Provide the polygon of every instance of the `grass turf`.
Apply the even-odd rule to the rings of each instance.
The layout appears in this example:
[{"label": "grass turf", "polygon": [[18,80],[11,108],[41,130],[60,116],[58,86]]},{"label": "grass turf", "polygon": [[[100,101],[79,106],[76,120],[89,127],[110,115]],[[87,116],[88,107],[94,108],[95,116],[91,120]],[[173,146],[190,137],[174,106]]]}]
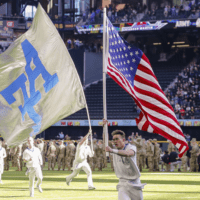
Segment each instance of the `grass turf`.
[{"label": "grass turf", "polygon": [[[43,175],[44,177],[42,185],[43,192],[42,194],[35,188],[35,194],[33,198],[29,197],[28,181],[28,177],[25,176],[25,168],[20,172],[15,171],[17,168],[11,168],[10,171],[5,171],[2,177],[3,185],[0,185],[0,200],[7,199],[25,200],[30,199],[53,200],[60,199],[79,200],[83,199],[94,200],[117,200],[117,192],[116,187],[118,180],[115,175],[113,171],[109,167],[105,169],[101,172],[97,171],[93,172],[93,179],[96,190],[89,191],[87,185],[87,178],[86,174],[82,170],[77,177],[73,179],[69,186],[66,186],[65,177],[72,172],[64,171],[57,171],[57,167],[55,171],[47,171],[46,166],[43,171]],[[172,173],[158,172],[147,172],[147,170],[143,170],[141,174],[141,183],[147,183],[143,191],[144,200],[184,200],[193,199],[200,200],[200,173],[180,173],[176,172]]]}]

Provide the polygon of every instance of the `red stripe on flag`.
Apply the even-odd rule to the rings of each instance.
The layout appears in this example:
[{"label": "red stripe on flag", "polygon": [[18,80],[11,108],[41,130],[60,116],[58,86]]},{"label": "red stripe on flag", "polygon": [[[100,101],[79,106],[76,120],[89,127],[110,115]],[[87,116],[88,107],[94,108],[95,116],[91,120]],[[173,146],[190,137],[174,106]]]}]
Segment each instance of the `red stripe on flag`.
[{"label": "red stripe on flag", "polygon": [[[154,78],[158,83],[158,81],[154,73],[152,72],[154,71],[152,71],[146,67],[141,64],[139,64],[137,69],[143,71],[141,72],[145,72],[147,74],[152,76],[152,78]],[[137,73],[136,72],[136,74],[137,74]]]},{"label": "red stripe on flag", "polygon": [[[161,119],[159,119],[155,117],[150,114],[148,114],[148,117],[152,119],[150,120],[152,120],[157,123],[165,126],[178,134],[182,136],[183,136],[184,139],[184,136],[181,131],[172,124],[168,122]],[[151,121],[150,124],[152,124]]]},{"label": "red stripe on flag", "polygon": [[147,85],[156,89],[162,93],[164,94],[164,93],[160,87],[159,88],[158,84],[152,82],[142,77],[137,75],[137,72],[136,75],[134,79],[134,81],[137,81],[143,84]]},{"label": "red stripe on flag", "polygon": [[135,91],[143,95],[145,95],[153,98],[157,100],[158,101],[160,101],[160,104],[165,104],[163,105],[167,106],[173,113],[174,111],[171,105],[163,98],[157,94],[156,93],[141,89],[136,86],[134,86]]},{"label": "red stripe on flag", "polygon": [[143,52],[143,54],[141,58],[142,59],[149,64],[152,69],[152,67],[150,63],[149,60]]},{"label": "red stripe on flag", "polygon": [[[154,130],[154,133],[156,133],[156,132],[160,134],[158,135],[161,135],[167,139],[171,140],[174,145],[176,145],[178,143],[184,146],[186,146],[186,148],[184,152],[178,155],[180,156],[178,157],[182,157],[183,155],[189,148],[187,145],[187,143],[181,140],[176,139],[178,138],[173,137],[166,132],[159,128],[153,125],[151,125]],[[179,148],[179,152],[180,152],[182,148]]]}]

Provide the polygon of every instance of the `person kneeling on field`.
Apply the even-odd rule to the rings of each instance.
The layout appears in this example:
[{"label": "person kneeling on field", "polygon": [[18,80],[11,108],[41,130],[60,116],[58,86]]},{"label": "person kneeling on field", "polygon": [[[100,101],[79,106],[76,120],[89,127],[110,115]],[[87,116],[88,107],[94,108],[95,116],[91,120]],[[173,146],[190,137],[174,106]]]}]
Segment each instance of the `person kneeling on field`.
[{"label": "person kneeling on field", "polygon": [[169,162],[170,164],[170,160],[169,156],[168,151],[165,151],[163,157],[162,155],[162,160],[164,163],[166,172],[169,172],[170,170],[170,166]]},{"label": "person kneeling on field", "polygon": [[172,151],[169,156],[170,162],[170,171],[173,172],[174,172],[174,166],[178,164],[178,170],[180,173],[181,169],[181,165],[182,163],[178,156],[178,154],[175,149],[174,147],[172,150]]},{"label": "person kneeling on field", "polygon": [[91,134],[90,132],[78,143],[76,151],[75,159],[73,163],[73,170],[72,174],[66,177],[66,184],[69,185],[73,178],[78,175],[81,170],[84,170],[86,173],[87,174],[88,188],[90,190],[96,189],[93,185],[92,176],[92,172],[90,167],[87,161],[87,156],[93,157],[94,156],[94,152],[92,151],[88,145],[88,138]]}]

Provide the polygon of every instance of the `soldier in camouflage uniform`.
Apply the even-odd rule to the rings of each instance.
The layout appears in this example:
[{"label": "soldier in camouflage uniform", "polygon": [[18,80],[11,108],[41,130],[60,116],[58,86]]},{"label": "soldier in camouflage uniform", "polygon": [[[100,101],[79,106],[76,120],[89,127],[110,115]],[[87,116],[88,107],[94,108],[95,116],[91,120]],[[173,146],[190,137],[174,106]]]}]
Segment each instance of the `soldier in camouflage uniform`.
[{"label": "soldier in camouflage uniform", "polygon": [[15,161],[15,157],[16,147],[12,147],[10,150],[10,158],[12,165],[12,167],[15,167],[16,165]]},{"label": "soldier in camouflage uniform", "polygon": [[[57,140],[53,140],[53,143],[56,148],[56,153],[58,151],[59,146],[56,141]],[[56,157],[54,161],[54,166],[56,166],[57,158],[57,153],[56,156]]]},{"label": "soldier in camouflage uniform", "polygon": [[142,167],[145,168],[146,162],[146,149],[147,147],[145,139],[142,139],[142,148],[141,155],[140,155],[142,163]]},{"label": "soldier in camouflage uniform", "polygon": [[136,155],[137,165],[140,171],[142,171],[142,159],[141,155],[142,151],[142,139],[139,137],[138,136],[136,140],[133,139],[133,136],[132,139],[131,143],[136,146],[137,150]]},{"label": "soldier in camouflage uniform", "polygon": [[[88,165],[89,163],[91,170],[93,167],[93,163],[94,165],[92,157],[89,157],[88,155],[87,159]],[[91,141],[88,141],[88,146],[90,146],[91,145]]]},{"label": "soldier in camouflage uniform", "polygon": [[68,140],[67,145],[65,149],[65,169],[67,166],[69,172],[70,170],[71,172],[71,167],[69,161],[70,151],[70,147],[71,141],[69,141]]},{"label": "soldier in camouflage uniform", "polygon": [[153,162],[154,152],[154,148],[150,140],[147,140],[147,147],[146,152],[148,164],[149,170],[149,172],[152,172],[153,170]]},{"label": "soldier in camouflage uniform", "polygon": [[68,158],[69,162],[68,169],[70,168],[70,171],[73,165],[73,162],[75,158],[76,150],[76,148],[74,144],[76,142],[72,141],[70,145],[69,143],[70,150],[69,153],[69,157]]},{"label": "soldier in camouflage uniform", "polygon": [[157,142],[157,139],[153,139],[154,145],[154,167],[155,171],[159,171],[159,166],[160,154],[160,150],[159,146]]},{"label": "soldier in camouflage uniform", "polygon": [[66,149],[65,145],[64,145],[62,140],[60,140],[59,143],[60,146],[59,147],[57,150],[58,162],[58,171],[60,171],[61,165],[62,162],[62,168],[64,172],[65,166],[65,155]]},{"label": "soldier in camouflage uniform", "polygon": [[192,150],[190,151],[191,155],[190,162],[190,171],[193,172],[198,171],[198,166],[199,168],[197,161],[197,156],[199,149],[199,147],[197,143],[196,142],[196,138],[193,138],[191,141]]},{"label": "soldier in camouflage uniform", "polygon": [[6,154],[7,155],[4,159],[4,170],[7,171],[9,170],[9,156],[10,150],[7,144],[8,143],[4,143],[3,147],[5,148]]},{"label": "soldier in camouflage uniform", "polygon": [[56,148],[53,143],[52,140],[49,144],[48,153],[47,151],[48,163],[48,169],[49,171],[51,167],[54,172],[54,169],[55,165],[54,165],[56,157]]},{"label": "soldier in camouflage uniform", "polygon": [[185,172],[187,172],[187,158],[186,153],[188,152],[185,152],[182,157],[181,159],[183,168],[184,173]]},{"label": "soldier in camouflage uniform", "polygon": [[43,167],[45,167],[45,164],[47,152],[47,141],[44,141],[44,145],[43,154],[42,160],[43,158]]},{"label": "soldier in camouflage uniform", "polygon": [[97,165],[98,171],[102,171],[103,163],[103,152],[104,154],[103,149],[103,144],[102,140],[99,140],[98,142],[98,146],[95,152],[97,157]]},{"label": "soldier in camouflage uniform", "polygon": [[93,139],[93,144],[94,156],[92,157],[93,163],[93,165],[91,169],[93,170],[91,171],[95,171],[95,169],[97,166],[97,158],[96,151],[98,147],[97,142],[97,140],[95,139]]},{"label": "soldier in camouflage uniform", "polygon": [[[25,142],[24,144],[23,142],[22,149],[22,155],[23,153],[27,147],[27,142]],[[23,166],[26,167],[26,164],[25,161]]]},{"label": "soldier in camouflage uniform", "polygon": [[175,147],[175,146],[169,139],[168,149],[167,150],[169,154],[170,156],[170,154]]},{"label": "soldier in camouflage uniform", "polygon": [[17,170],[15,171],[21,171],[22,169],[22,144],[21,144],[17,146],[16,149],[15,158],[15,162],[17,166]]}]

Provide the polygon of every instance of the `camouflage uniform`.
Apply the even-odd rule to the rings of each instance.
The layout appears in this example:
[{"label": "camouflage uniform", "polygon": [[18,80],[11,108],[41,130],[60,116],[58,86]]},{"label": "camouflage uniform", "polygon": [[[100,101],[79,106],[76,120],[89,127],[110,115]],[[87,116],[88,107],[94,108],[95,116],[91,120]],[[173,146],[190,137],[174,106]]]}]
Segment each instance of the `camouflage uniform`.
[{"label": "camouflage uniform", "polygon": [[17,146],[16,149],[15,158],[15,162],[17,166],[18,170],[17,168],[17,171],[21,171],[22,169],[22,144],[21,144]]},{"label": "camouflage uniform", "polygon": [[98,147],[97,142],[96,138],[95,140],[94,138],[93,144],[94,156],[92,158],[93,165],[92,166],[92,171],[95,171],[95,167],[97,167],[97,158],[96,151]]},{"label": "camouflage uniform", "polygon": [[65,155],[66,149],[65,151],[66,148],[64,144],[63,145],[63,141],[60,141],[60,145],[58,149],[57,148],[58,163],[58,171],[60,171],[61,165],[62,162],[62,168],[64,172],[65,166]]},{"label": "camouflage uniform", "polygon": [[184,173],[185,172],[187,172],[187,158],[186,153],[188,152],[185,152],[182,157],[181,159],[183,168]]},{"label": "camouflage uniform", "polygon": [[10,150],[7,144],[4,144],[3,148],[4,146],[6,153],[7,156],[4,158],[4,170],[7,171],[9,170],[9,156]]},{"label": "camouflage uniform", "polygon": [[[24,143],[22,146],[22,155],[23,153],[27,147],[27,143]],[[24,161],[24,167],[26,167],[26,163]]]},{"label": "camouflage uniform", "polygon": [[42,157],[43,161],[43,167],[45,167],[45,164],[47,152],[47,143],[48,142],[44,141],[44,145],[43,154],[43,159]]},{"label": "camouflage uniform", "polygon": [[67,166],[69,172],[70,170],[71,172],[71,167],[69,162],[70,150],[70,145],[71,141],[70,140],[67,144],[66,148],[65,149],[65,169]]},{"label": "camouflage uniform", "polygon": [[[54,139],[53,143],[56,148],[56,153],[58,150],[59,146],[57,145],[55,140]],[[57,153],[54,161],[54,166],[56,166],[57,158]]]},{"label": "camouflage uniform", "polygon": [[48,160],[48,169],[49,171],[51,167],[53,171],[55,166],[56,165],[54,165],[56,157],[56,148],[53,144],[53,142],[50,142],[50,146],[49,146],[47,154]]},{"label": "camouflage uniform", "polygon": [[191,155],[190,162],[190,171],[193,172],[198,171],[198,168],[199,166],[198,167],[197,156],[198,158],[197,154],[199,150],[199,147],[197,143],[196,144],[196,140],[194,137],[191,141],[192,145],[190,146],[192,146],[192,150],[190,151]]},{"label": "camouflage uniform", "polygon": [[96,153],[97,159],[97,167],[99,171],[102,171],[103,163],[103,152],[104,154],[103,150],[103,146],[102,141],[99,141],[99,143],[95,153]]},{"label": "camouflage uniform", "polygon": [[153,170],[153,163],[154,151],[154,147],[150,141],[151,140],[147,140],[147,147],[146,152],[148,164],[149,170],[151,173]]},{"label": "camouflage uniform", "polygon": [[12,165],[12,167],[15,167],[16,165],[15,161],[15,157],[16,147],[12,147],[10,150],[10,158]]},{"label": "camouflage uniform", "polygon": [[68,170],[69,168],[70,166],[70,170],[72,168],[74,159],[75,159],[76,149],[75,144],[74,146],[74,142],[72,142],[69,146],[70,148],[68,160],[69,160],[69,164],[68,167],[69,165]]},{"label": "camouflage uniform", "polygon": [[170,154],[173,150],[175,147],[175,145],[170,141],[169,140],[168,149],[167,150],[169,154],[170,156]]},{"label": "camouflage uniform", "polygon": [[154,148],[154,167],[155,171],[159,171],[159,165],[160,155],[160,151],[159,144],[157,144],[157,139],[153,139],[154,145],[155,143]]},{"label": "camouflage uniform", "polygon": [[141,155],[140,155],[142,163],[142,167],[145,168],[146,162],[146,150],[147,146],[145,140],[146,139],[142,139],[142,146]]},{"label": "camouflage uniform", "polygon": [[[93,166],[93,157],[88,156],[87,159],[88,165],[89,163],[91,170]],[[88,143],[89,147],[91,144],[91,142],[89,140]]]},{"label": "camouflage uniform", "polygon": [[139,137],[135,140],[134,141],[132,137],[132,144],[136,146],[137,150],[136,155],[137,165],[140,171],[142,171],[142,159],[141,155],[142,151],[142,139]]}]

